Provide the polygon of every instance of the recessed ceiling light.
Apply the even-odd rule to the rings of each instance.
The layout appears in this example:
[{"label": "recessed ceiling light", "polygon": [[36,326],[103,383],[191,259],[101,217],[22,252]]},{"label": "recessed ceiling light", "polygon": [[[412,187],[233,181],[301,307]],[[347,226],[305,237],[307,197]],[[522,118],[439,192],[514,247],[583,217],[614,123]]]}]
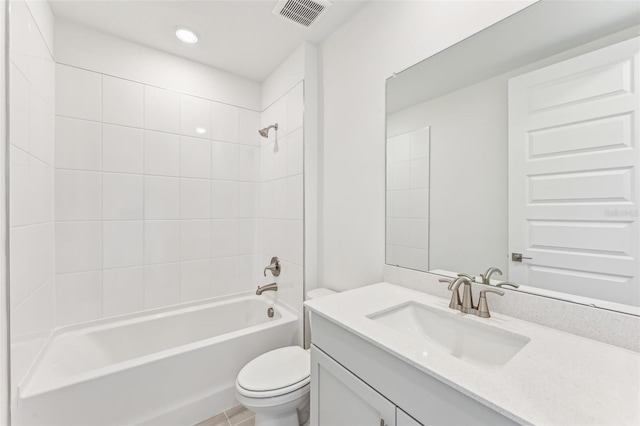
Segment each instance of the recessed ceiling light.
[{"label": "recessed ceiling light", "polygon": [[196,127],[195,132],[196,130],[196,133],[200,134],[204,134],[206,133],[206,129],[202,127]]},{"label": "recessed ceiling light", "polygon": [[177,27],[175,31],[176,37],[184,43],[193,44],[198,42],[198,36],[196,32],[186,27]]}]

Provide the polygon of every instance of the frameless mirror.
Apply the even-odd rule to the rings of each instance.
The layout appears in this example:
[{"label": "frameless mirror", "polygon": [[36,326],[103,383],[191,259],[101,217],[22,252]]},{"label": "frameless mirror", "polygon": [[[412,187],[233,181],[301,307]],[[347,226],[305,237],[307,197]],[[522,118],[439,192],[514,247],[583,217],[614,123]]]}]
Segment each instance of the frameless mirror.
[{"label": "frameless mirror", "polygon": [[638,145],[640,102],[639,91],[640,3],[628,1],[541,1],[388,79],[387,84],[387,210],[386,263],[449,276],[462,272],[480,277],[491,265],[503,273],[491,276],[490,284],[508,280],[520,284],[519,290],[635,314],[640,314],[640,234],[638,213],[640,158]]}]

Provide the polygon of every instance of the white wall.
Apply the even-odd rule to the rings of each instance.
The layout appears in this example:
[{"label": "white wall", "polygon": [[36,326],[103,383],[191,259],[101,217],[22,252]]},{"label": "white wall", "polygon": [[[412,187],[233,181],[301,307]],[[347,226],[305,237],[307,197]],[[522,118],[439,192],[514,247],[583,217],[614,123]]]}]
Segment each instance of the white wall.
[{"label": "white wall", "polygon": [[34,14],[24,1],[13,1],[11,5],[10,28],[10,163],[10,283],[12,386],[15,388],[51,330],[55,325],[55,302],[53,196],[55,85],[55,66],[47,35],[53,24],[53,16],[46,3],[37,6],[38,13]]},{"label": "white wall", "polygon": [[[10,379],[9,368],[9,354],[10,350],[9,333],[9,313],[7,307],[9,291],[7,276],[7,267],[8,253],[6,249],[7,239],[6,226],[2,226],[0,230],[0,373],[0,424],[9,424]],[[2,46],[0,56],[0,164],[6,167],[6,152],[8,140],[6,117],[7,76],[5,72],[7,50],[5,24],[8,1],[2,0],[0,4],[0,46]],[[8,216],[6,197],[6,176],[3,172],[0,177],[0,222],[5,224]]]},{"label": "white wall", "polygon": [[321,184],[320,198],[322,206],[320,229],[319,279],[321,285],[343,290],[381,281],[384,262],[385,124],[385,82],[386,78],[521,9],[532,2],[369,2],[354,17],[324,41],[321,47],[323,103],[322,107]]},{"label": "white wall", "polygon": [[68,21],[57,20],[55,32],[56,62],[62,63],[163,88],[254,110],[261,111],[261,103],[260,84],[224,71],[108,35]]}]

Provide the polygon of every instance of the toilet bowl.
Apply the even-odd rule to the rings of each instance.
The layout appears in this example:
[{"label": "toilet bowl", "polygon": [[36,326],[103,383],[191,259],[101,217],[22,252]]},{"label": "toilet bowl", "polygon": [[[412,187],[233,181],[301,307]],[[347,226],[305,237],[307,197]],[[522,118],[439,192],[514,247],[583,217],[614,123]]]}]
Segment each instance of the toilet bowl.
[{"label": "toilet bowl", "polygon": [[[310,378],[310,355],[308,351],[298,346],[290,346],[273,350],[257,357],[245,365],[238,375],[236,382],[236,397],[241,404],[256,414],[255,421],[255,426],[299,426],[308,423],[310,412],[309,404]],[[318,289],[310,291],[306,296],[311,299],[335,293],[327,289]]]},{"label": "toilet bowl", "polygon": [[274,350],[259,356],[248,363],[238,374],[236,382],[236,396],[239,402],[247,408],[255,412],[256,416],[255,421],[256,426],[298,426],[305,423],[309,416],[310,358],[309,352],[298,346],[291,346]]}]

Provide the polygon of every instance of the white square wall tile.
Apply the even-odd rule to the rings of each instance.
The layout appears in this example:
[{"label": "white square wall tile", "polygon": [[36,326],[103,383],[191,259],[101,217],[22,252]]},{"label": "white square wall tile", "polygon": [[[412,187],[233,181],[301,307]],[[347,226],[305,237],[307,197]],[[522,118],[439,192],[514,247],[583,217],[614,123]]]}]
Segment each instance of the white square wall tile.
[{"label": "white square wall tile", "polygon": [[212,219],[234,219],[239,217],[239,182],[221,181],[213,181],[212,188]]},{"label": "white square wall tile", "polygon": [[115,125],[102,124],[102,167],[103,171],[142,174],[144,169],[144,132],[140,129]]},{"label": "white square wall tile", "polygon": [[211,101],[196,97],[182,94],[180,97],[180,133],[184,135],[210,139],[211,135]]},{"label": "white square wall tile", "polygon": [[145,219],[178,219],[180,215],[180,178],[174,178],[149,176],[145,176],[144,185],[144,215]]},{"label": "white square wall tile", "polygon": [[178,135],[158,132],[146,131],[144,134],[144,173],[151,175],[174,176],[179,176],[180,166],[180,139]]},{"label": "white square wall tile", "polygon": [[290,177],[286,179],[286,189],[287,193],[286,202],[286,217],[290,219],[297,219],[302,220],[303,218],[304,203],[303,186],[303,175],[295,175],[297,176]]},{"label": "white square wall tile", "polygon": [[210,179],[211,175],[211,141],[197,138],[182,136],[180,139],[180,176],[185,177]]},{"label": "white square wall tile", "polygon": [[415,189],[410,191],[410,216],[408,217],[423,219],[427,219],[429,214],[429,189]]},{"label": "white square wall tile", "polygon": [[54,217],[54,169],[34,157],[29,157],[29,196],[32,202],[32,212],[28,217],[32,218],[37,223],[53,221]]},{"label": "white square wall tile", "polygon": [[258,194],[259,196],[258,188],[260,184],[245,182],[240,182],[238,185],[239,207],[238,217],[243,218],[253,218],[257,216]]},{"label": "white square wall tile", "polygon": [[101,170],[101,124],[97,122],[63,117],[56,117],[55,136],[55,166],[58,168],[88,170]]},{"label": "white square wall tile", "polygon": [[239,221],[238,249],[238,253],[242,255],[252,254],[256,252],[257,248],[257,227],[255,219],[245,219]]},{"label": "white square wall tile", "polygon": [[103,75],[102,107],[103,113],[103,122],[141,128],[143,127],[143,110],[144,106],[143,99],[143,84],[109,76]]},{"label": "white square wall tile", "polygon": [[147,129],[177,134],[180,132],[180,96],[178,93],[145,85],[144,90],[144,127]]},{"label": "white square wall tile", "polygon": [[110,220],[143,219],[143,187],[144,179],[142,175],[133,175],[118,173],[103,173],[103,186],[102,190],[103,198],[102,205],[103,209],[102,216],[103,220]]},{"label": "white square wall tile", "polygon": [[103,269],[138,266],[143,264],[143,221],[107,221],[103,223]]},{"label": "white square wall tile", "polygon": [[181,301],[185,302],[190,301],[208,298],[213,296],[211,260],[209,259],[181,263]]},{"label": "white square wall tile", "polygon": [[410,161],[411,189],[424,189],[429,187],[429,158],[422,158],[420,159]]},{"label": "white square wall tile", "polygon": [[207,219],[211,217],[211,181],[199,179],[185,179],[180,179],[180,215],[182,219]]},{"label": "white square wall tile", "polygon": [[206,259],[211,257],[211,220],[187,220],[180,223],[180,254],[181,260],[185,261]]},{"label": "white square wall tile", "polygon": [[17,67],[11,62],[10,77],[10,90],[11,96],[9,108],[10,108],[10,142],[25,151],[29,151],[29,96],[30,86],[28,81]]},{"label": "white square wall tile", "polygon": [[180,302],[180,263],[169,263],[167,264],[153,265],[145,266],[144,270],[145,282],[145,309],[167,306]]},{"label": "white square wall tile", "polygon": [[9,205],[10,209],[10,226],[18,226],[35,223],[35,216],[33,211],[34,199],[34,195],[32,191],[32,176],[31,169],[29,165],[30,155],[10,144],[10,182],[10,201]]},{"label": "white square wall tile", "polygon": [[258,131],[261,128],[260,123],[260,113],[245,109],[239,109],[239,130],[238,139],[239,143],[247,145],[258,146],[263,138],[259,136]]},{"label": "white square wall tile", "polygon": [[102,275],[103,299],[103,317],[125,314],[142,310],[144,309],[144,267],[134,267],[132,268],[126,268],[103,270]]},{"label": "white square wall tile", "polygon": [[304,106],[304,82],[299,82],[287,95],[287,123],[290,131],[295,131],[303,126]]},{"label": "white square wall tile", "polygon": [[101,246],[102,226],[101,222],[62,222],[55,224],[55,252],[56,274],[64,273],[96,270],[101,268]]},{"label": "white square wall tile", "polygon": [[258,182],[260,179],[260,150],[258,147],[246,146],[239,146],[239,161],[238,178],[240,181],[251,182]]},{"label": "white square wall tile", "polygon": [[239,220],[212,220],[212,257],[226,257],[238,255],[239,249]]},{"label": "white square wall tile", "polygon": [[298,130],[289,135],[287,139],[287,173],[289,176],[301,174],[303,173],[304,163],[303,130]]},{"label": "white square wall tile", "polygon": [[180,259],[180,221],[144,221],[144,264],[153,264],[173,262],[178,262]]},{"label": "white square wall tile", "polygon": [[213,125],[212,136],[213,140],[238,143],[239,131],[239,126],[240,110],[236,107],[216,102],[212,102],[212,121]]},{"label": "white square wall tile", "polygon": [[86,119],[96,121],[101,121],[101,95],[102,91],[100,74],[64,65],[58,64],[56,67],[56,96],[56,114],[62,116]]},{"label": "white square wall tile", "polygon": [[212,179],[229,180],[238,180],[239,174],[239,147],[237,144],[213,141],[212,144]]},{"label": "white square wall tile", "polygon": [[57,325],[75,324],[100,318],[102,314],[101,271],[92,271],[79,273],[58,275],[56,277],[56,299]]},{"label": "white square wall tile", "polygon": [[214,296],[218,296],[236,293],[240,292],[238,280],[239,274],[239,270],[238,257],[228,257],[216,258],[211,260],[212,276],[212,290]]},{"label": "white square wall tile", "polygon": [[[26,336],[51,330],[55,325],[55,296],[54,279],[52,278],[36,290],[19,306],[11,311],[11,337],[16,338],[22,336]],[[19,362],[24,361],[21,359],[15,359],[11,362]],[[14,366],[12,364],[12,371]]]},{"label": "white square wall tile", "polygon": [[238,256],[238,282],[237,291],[243,291],[254,290],[260,281],[259,280],[262,276],[260,264],[258,262],[258,255],[245,255],[243,256]]},{"label": "white square wall tile", "polygon": [[303,244],[304,240],[303,227],[303,220],[291,220],[286,222],[286,233],[287,245],[285,257],[286,260],[297,265],[303,265]]},{"label": "white square wall tile", "polygon": [[32,91],[29,96],[29,151],[32,155],[49,164],[53,164],[54,157],[55,125],[55,116],[49,106],[47,106],[39,95]]},{"label": "white square wall tile", "polygon": [[10,230],[11,246],[10,266],[11,270],[10,290],[11,294],[11,309],[14,309],[39,287],[41,286],[55,274],[54,259],[54,240],[53,223],[15,227]]},{"label": "white square wall tile", "polygon": [[55,219],[59,221],[82,220],[100,220],[101,216],[101,173],[97,172],[93,172],[69,170],[59,170],[55,171]]}]

